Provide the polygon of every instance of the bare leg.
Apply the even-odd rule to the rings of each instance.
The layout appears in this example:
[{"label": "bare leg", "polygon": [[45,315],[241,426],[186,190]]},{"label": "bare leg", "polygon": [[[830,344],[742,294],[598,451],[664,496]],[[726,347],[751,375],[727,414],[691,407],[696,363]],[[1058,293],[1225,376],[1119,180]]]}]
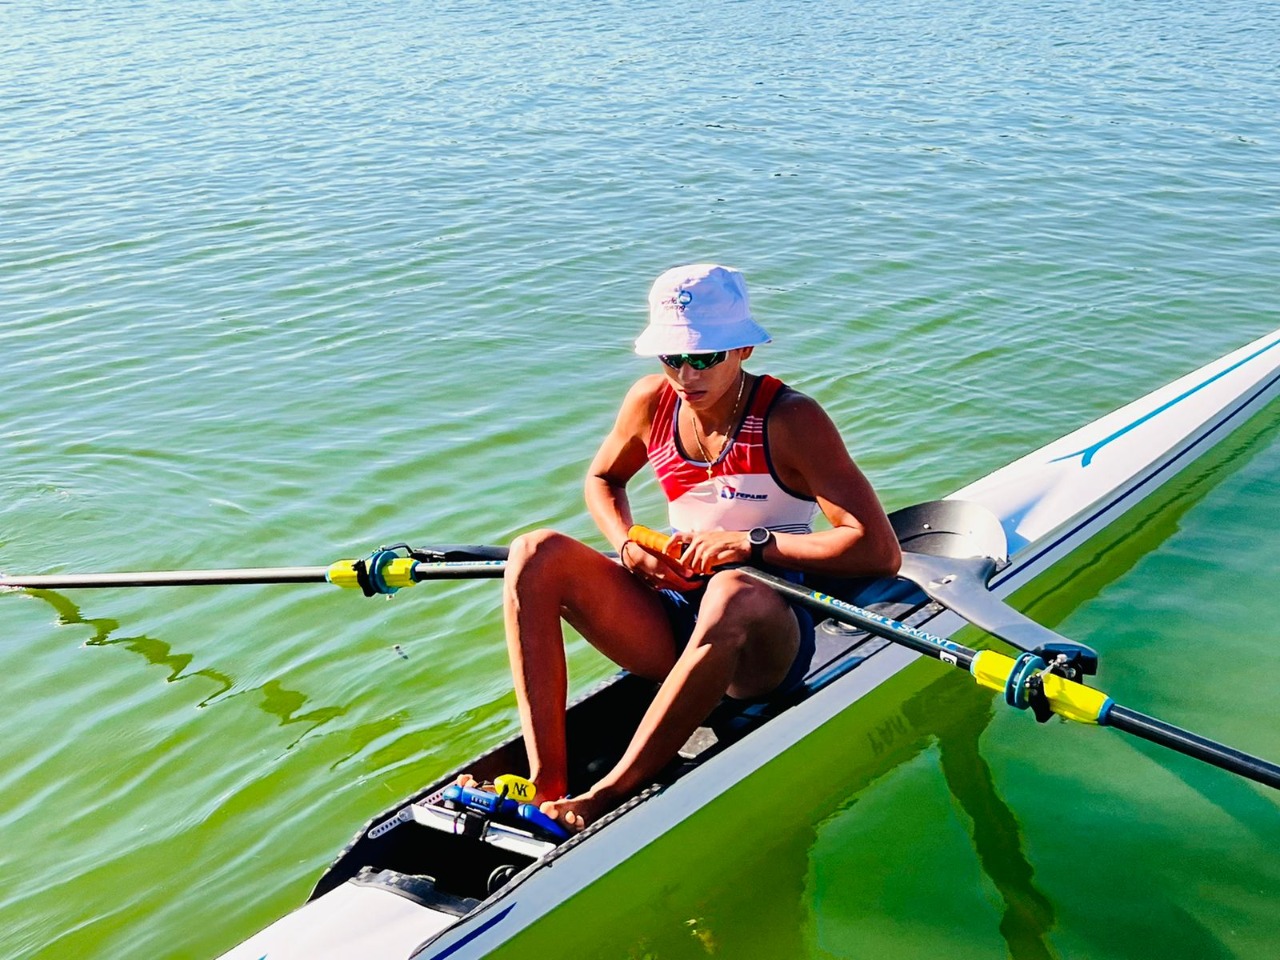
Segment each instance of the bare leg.
[{"label": "bare leg", "polygon": [[731,570],[712,577],[701,605],[697,627],[688,644],[662,684],[623,757],[607,775],[586,792],[573,799],[544,803],[542,810],[574,827],[590,822],[648,783],[666,765],[726,692],[743,698],[767,694],[785,678],[799,645],[799,629],[794,613],[776,592]]},{"label": "bare leg", "polygon": [[611,560],[576,540],[545,529],[518,538],[512,544],[504,584],[504,614],[509,655],[532,780],[539,798],[560,799],[567,790],[567,752],[565,726],[567,675],[561,619],[562,615],[604,654],[630,672],[659,681],[675,662],[674,642],[658,596]]}]

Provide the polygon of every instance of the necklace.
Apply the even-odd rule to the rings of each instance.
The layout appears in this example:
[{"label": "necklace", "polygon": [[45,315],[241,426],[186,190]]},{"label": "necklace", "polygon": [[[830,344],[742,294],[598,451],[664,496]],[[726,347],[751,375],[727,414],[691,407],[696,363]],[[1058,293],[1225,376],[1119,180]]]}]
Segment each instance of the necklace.
[{"label": "necklace", "polygon": [[[691,409],[690,414],[696,442],[700,453],[707,464],[707,478],[712,479],[715,459],[711,457],[704,444],[696,414]],[[719,456],[722,456],[730,441],[729,435],[736,422],[745,387],[746,373],[742,370],[739,388],[731,416],[729,419],[724,442],[721,447]]]}]

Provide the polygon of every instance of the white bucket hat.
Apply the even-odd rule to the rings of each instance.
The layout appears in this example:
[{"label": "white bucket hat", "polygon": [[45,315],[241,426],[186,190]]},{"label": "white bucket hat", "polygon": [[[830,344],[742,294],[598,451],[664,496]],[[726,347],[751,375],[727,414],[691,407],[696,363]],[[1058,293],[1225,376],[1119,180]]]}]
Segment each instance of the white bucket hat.
[{"label": "white bucket hat", "polygon": [[772,338],[751,316],[745,279],[739,270],[714,264],[695,264],[672,268],[658,277],[649,294],[649,324],[635,342],[636,353],[642,356],[716,352],[769,343]]}]

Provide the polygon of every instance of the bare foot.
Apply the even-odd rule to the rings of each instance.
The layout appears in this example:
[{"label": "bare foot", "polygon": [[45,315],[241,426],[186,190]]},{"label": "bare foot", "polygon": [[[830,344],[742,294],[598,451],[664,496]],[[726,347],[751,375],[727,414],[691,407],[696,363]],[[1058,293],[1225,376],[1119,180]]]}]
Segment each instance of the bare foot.
[{"label": "bare foot", "polygon": [[605,795],[594,795],[589,792],[576,797],[543,802],[539,808],[541,812],[559,823],[571,832],[579,832],[604,815],[617,805],[617,801]]}]

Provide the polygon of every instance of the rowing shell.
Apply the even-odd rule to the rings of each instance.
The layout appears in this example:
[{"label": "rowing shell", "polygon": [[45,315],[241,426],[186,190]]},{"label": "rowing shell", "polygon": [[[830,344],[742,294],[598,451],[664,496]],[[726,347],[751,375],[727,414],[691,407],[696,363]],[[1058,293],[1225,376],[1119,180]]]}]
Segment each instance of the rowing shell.
[{"label": "rowing shell", "polygon": [[[825,624],[818,632],[818,650],[803,688],[787,702],[719,708],[651,787],[571,840],[560,842],[516,822],[501,823],[476,817],[446,793],[458,770],[368,822],[321,877],[307,903],[223,956],[225,960],[459,960],[485,956],[703,808],[745,778],[862,701],[917,660],[919,655],[870,635]],[[1276,331],[965,487],[948,498],[995,515],[1003,542],[990,549],[989,593],[974,609],[1011,594],[1124,515],[1238,428],[1280,393],[1280,331]],[[582,791],[621,754],[654,692],[654,685],[623,673],[573,704],[569,709],[570,791]],[[967,625],[963,617],[928,600],[912,585],[901,580],[849,586],[844,595],[854,603],[946,639]],[[524,747],[517,736],[462,767],[484,780],[525,769]],[[894,517],[900,536],[916,551],[931,532],[910,507]]]}]

